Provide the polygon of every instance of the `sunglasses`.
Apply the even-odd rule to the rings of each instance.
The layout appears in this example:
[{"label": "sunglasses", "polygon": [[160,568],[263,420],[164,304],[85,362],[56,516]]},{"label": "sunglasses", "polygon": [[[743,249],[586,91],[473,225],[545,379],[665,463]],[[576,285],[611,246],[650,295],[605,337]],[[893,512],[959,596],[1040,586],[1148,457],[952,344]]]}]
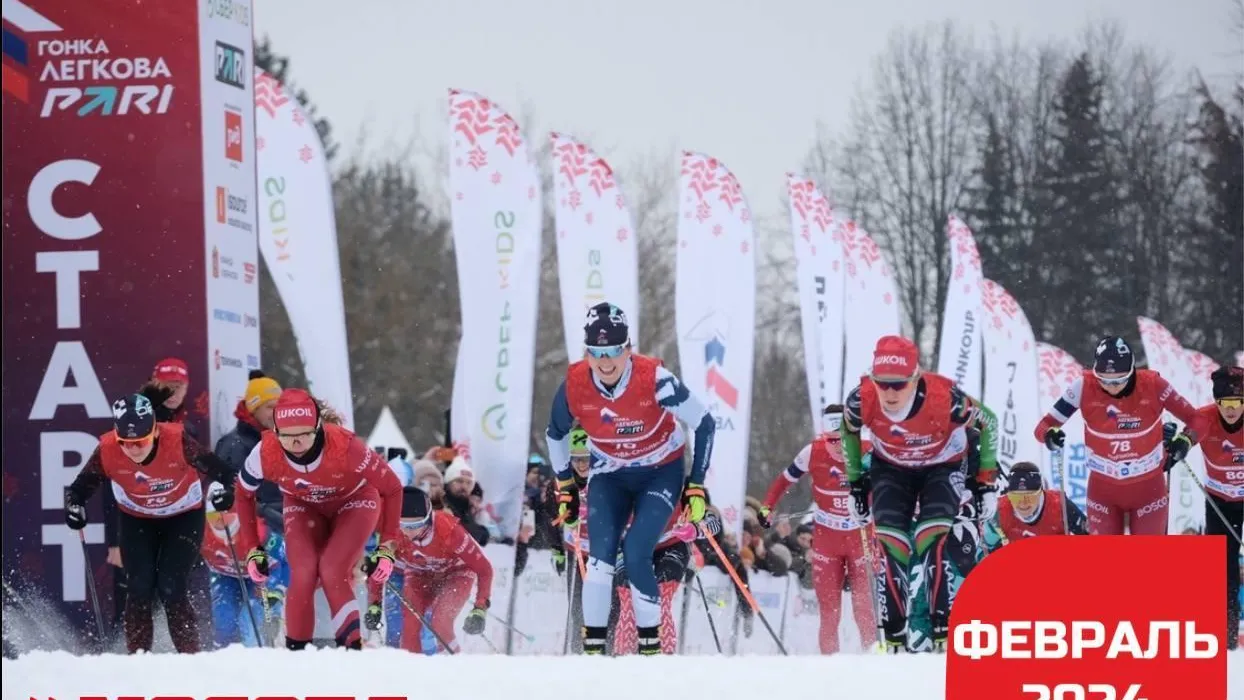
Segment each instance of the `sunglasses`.
[{"label": "sunglasses", "polygon": [[626,345],[611,346],[600,347],[594,346],[586,346],[587,353],[594,358],[599,359],[620,357],[626,350]]},{"label": "sunglasses", "polygon": [[1100,375],[1095,373],[1093,374],[1101,385],[1113,387],[1118,386],[1122,386],[1128,383],[1132,376],[1130,372],[1128,374],[1122,377],[1114,378],[1104,378]]},{"label": "sunglasses", "polygon": [[1226,409],[1236,409],[1244,407],[1244,397],[1230,397],[1228,398],[1221,398],[1216,400],[1216,404],[1220,407]]},{"label": "sunglasses", "polygon": [[913,378],[909,378],[898,380],[879,380],[873,376],[872,380],[879,390],[899,391],[907,387],[911,382]]},{"label": "sunglasses", "polygon": [[141,447],[150,444],[154,439],[154,432],[153,434],[140,438],[123,438],[118,434],[116,437],[117,442],[123,447]]}]

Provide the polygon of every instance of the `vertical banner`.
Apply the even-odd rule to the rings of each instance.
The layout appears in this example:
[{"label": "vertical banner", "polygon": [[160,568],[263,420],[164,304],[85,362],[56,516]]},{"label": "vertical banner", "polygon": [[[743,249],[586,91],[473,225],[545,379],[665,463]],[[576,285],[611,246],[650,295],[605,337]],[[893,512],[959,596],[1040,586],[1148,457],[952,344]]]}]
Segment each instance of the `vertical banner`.
[{"label": "vertical banner", "polygon": [[531,426],[542,221],[539,169],[515,120],[497,104],[473,92],[450,90],[450,182],[453,232],[459,279],[471,282],[460,285],[463,334],[459,360],[472,461],[487,502],[493,506],[504,533],[513,536],[519,525]]},{"label": "vertical banner", "polygon": [[[1074,381],[1082,378],[1084,369],[1071,354],[1055,346],[1038,342],[1037,349],[1039,367],[1040,417],[1052,407]],[[1082,414],[1078,412],[1062,426],[1066,438],[1063,451],[1065,488],[1068,496],[1083,512],[1087,513],[1087,453],[1084,438],[1084,422]]]},{"label": "vertical banner", "polygon": [[854,221],[846,220],[841,227],[843,253],[846,267],[845,298],[846,355],[843,394],[849,393],[869,370],[877,340],[883,336],[900,334],[901,328],[898,297],[893,274],[877,244]]},{"label": "vertical banner", "polygon": [[982,309],[984,313],[985,369],[983,402],[995,413],[999,423],[998,464],[1007,473],[1016,462],[1030,462],[1040,466],[1047,483],[1053,483],[1044,447],[1032,438],[1032,433],[1045,409],[1039,397],[1037,351],[1032,329],[1024,313],[1012,296],[999,284],[985,278],[982,282]]},{"label": "vertical banner", "polygon": [[256,149],[258,158],[259,246],[289,319],[304,367],[309,391],[339,412],[348,427],[353,428],[353,403],[344,306],[331,180],[322,144],[312,120],[307,117],[294,96],[286,93],[280,83],[259,69],[254,70],[254,111],[257,127]]},{"label": "vertical banner", "polygon": [[204,253],[208,263],[205,272],[207,294],[208,386],[211,412],[210,447],[235,424],[234,409],[245,392],[249,370],[260,366],[259,300],[257,278],[255,119],[253,71],[253,39],[250,18],[250,1],[225,4],[211,0],[199,0],[199,31],[204,207]]},{"label": "vertical banner", "polygon": [[[188,362],[193,395],[199,393],[208,377],[204,242],[199,23],[204,21],[194,0],[157,3],[123,0],[103,4],[61,0],[26,2],[3,2],[3,260],[4,490],[3,543],[4,580],[32,596],[68,603],[63,609],[79,620],[89,619],[83,547],[63,522],[63,493],[112,423],[111,401],[139,388],[160,358],[176,355]],[[85,541],[96,546],[105,540],[96,499],[92,500]],[[103,547],[91,547],[99,580],[107,581]]]},{"label": "vertical banner", "polygon": [[679,186],[678,248],[676,266],[676,323],[682,381],[708,405],[717,425],[707,485],[731,532],[740,529],[747,477],[754,349],[755,295],[754,235],[751,214],[738,181],[721,161],[697,153],[683,152]]},{"label": "vertical banner", "polygon": [[[1186,352],[1174,336],[1162,324],[1145,317],[1138,317],[1138,327],[1149,368],[1161,374],[1177,392],[1197,406],[1195,380]],[[1180,467],[1171,470],[1168,475],[1170,501],[1168,527],[1168,534],[1181,534],[1204,530],[1204,495],[1189,476],[1186,469]],[[1202,452],[1195,447],[1184,460],[1204,483],[1206,475]],[[1164,411],[1164,420],[1176,423],[1182,428],[1183,424],[1172,414]]]},{"label": "vertical banner", "polygon": [[974,397],[982,396],[982,354],[983,334],[979,323],[981,308],[981,286],[982,274],[980,257],[971,230],[959,219],[951,214],[946,229],[951,258],[951,277],[947,290],[938,358],[938,373],[954,380],[963,391]]},{"label": "vertical banner", "polygon": [[822,430],[821,416],[825,405],[842,401],[842,374],[844,310],[843,299],[845,276],[842,261],[841,234],[828,200],[810,179],[788,173],[787,184],[795,256],[807,379],[813,431],[818,433]]},{"label": "vertical banner", "polygon": [[587,309],[604,300],[623,308],[627,316],[633,345],[638,349],[640,315],[639,296],[637,238],[627,205],[610,166],[587,146],[566,135],[552,133],[551,138],[553,152],[557,255],[564,331],[569,362],[582,359],[584,343],[583,330]]}]

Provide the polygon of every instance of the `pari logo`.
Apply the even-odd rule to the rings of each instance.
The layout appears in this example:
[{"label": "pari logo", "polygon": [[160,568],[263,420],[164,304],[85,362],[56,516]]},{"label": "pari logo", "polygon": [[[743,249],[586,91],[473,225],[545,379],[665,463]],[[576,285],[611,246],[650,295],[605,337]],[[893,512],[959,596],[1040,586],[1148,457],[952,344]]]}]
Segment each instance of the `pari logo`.
[{"label": "pari logo", "polygon": [[1117,429],[1124,430],[1135,430],[1140,428],[1142,424],[1141,418],[1129,415],[1113,404],[1108,404],[1106,408],[1106,413],[1108,417],[1116,421]]},{"label": "pari logo", "polygon": [[226,106],[224,113],[224,154],[226,159],[231,161],[230,166],[236,168],[244,161],[243,146],[243,118],[241,112]]},{"label": "pari logo", "polygon": [[[728,320],[724,314],[713,309],[698,321],[687,335],[687,340],[702,344],[705,358],[705,387],[707,392],[714,395],[733,411],[738,409],[739,391],[728,378],[725,365],[729,341],[729,329]],[[723,422],[719,417],[718,428],[734,428],[728,418]]]}]

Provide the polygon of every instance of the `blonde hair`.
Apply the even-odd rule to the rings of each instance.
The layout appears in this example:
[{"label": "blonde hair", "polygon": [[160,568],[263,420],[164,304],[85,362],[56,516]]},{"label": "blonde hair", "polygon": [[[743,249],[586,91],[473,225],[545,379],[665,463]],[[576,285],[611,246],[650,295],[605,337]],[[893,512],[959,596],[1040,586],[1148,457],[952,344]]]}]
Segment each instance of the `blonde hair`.
[{"label": "blonde hair", "polygon": [[344,426],[344,420],[331,406],[319,398],[314,398],[319,411],[321,420],[325,423],[330,423],[339,426]]}]

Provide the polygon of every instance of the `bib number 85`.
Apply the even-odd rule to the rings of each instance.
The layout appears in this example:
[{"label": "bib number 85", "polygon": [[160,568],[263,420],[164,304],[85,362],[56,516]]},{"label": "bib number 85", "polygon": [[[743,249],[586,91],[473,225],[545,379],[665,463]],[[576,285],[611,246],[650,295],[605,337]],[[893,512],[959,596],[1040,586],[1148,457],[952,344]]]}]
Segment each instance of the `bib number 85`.
[{"label": "bib number 85", "polygon": [[1023,684],[1021,689],[1023,693],[1029,694],[1036,700],[1146,700],[1138,695],[1141,689],[1141,684],[1131,684],[1124,694],[1120,696],[1115,686],[1110,684],[1059,684],[1053,687],[1042,684]]}]

